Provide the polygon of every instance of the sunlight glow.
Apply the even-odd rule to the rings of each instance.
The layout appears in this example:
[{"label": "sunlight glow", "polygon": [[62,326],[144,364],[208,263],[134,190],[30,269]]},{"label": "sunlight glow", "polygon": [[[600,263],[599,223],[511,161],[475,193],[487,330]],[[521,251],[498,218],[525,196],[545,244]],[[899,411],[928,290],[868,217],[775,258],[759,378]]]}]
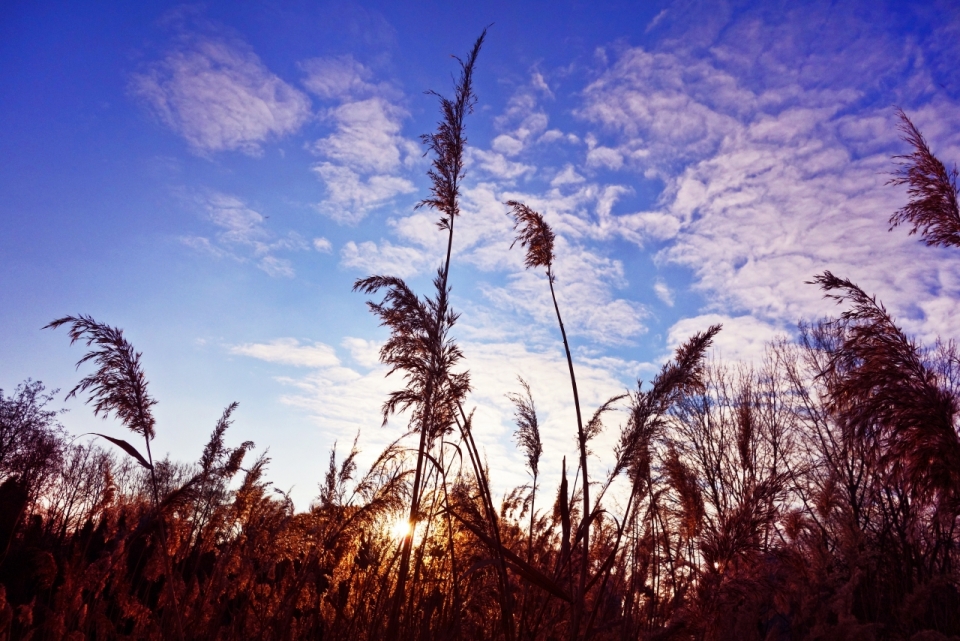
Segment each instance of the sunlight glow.
[{"label": "sunlight glow", "polygon": [[390,533],[393,538],[397,540],[402,540],[411,534],[411,526],[407,518],[400,518],[391,526]]}]

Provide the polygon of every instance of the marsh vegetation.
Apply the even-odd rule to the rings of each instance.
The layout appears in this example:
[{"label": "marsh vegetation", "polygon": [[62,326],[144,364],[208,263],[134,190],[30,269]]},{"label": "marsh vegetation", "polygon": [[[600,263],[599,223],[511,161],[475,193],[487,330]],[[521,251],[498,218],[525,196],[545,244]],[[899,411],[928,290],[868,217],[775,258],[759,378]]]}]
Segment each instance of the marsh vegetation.
[{"label": "marsh vegetation", "polygon": [[[517,441],[531,481],[500,496],[491,488],[490,470],[475,436],[468,357],[457,345],[450,290],[468,119],[474,105],[473,78],[484,36],[461,61],[452,97],[437,96],[441,116],[436,132],[422,137],[431,159],[432,191],[419,205],[435,213],[447,250],[427,295],[391,275],[373,275],[354,284],[389,334],[379,354],[397,388],[383,403],[382,415],[407,421],[409,433],[379,454],[368,470],[357,469],[358,447],[330,454],[315,502],[301,513],[267,481],[268,458],[252,456],[253,443],[229,443],[235,404],[227,406],[195,462],[154,460],[150,443],[163,437],[140,355],[119,329],[84,315],[52,321],[87,351],[77,364],[86,374],[70,393],[88,401],[95,413],[114,418],[130,432],[84,442],[69,439],[41,382],[27,381],[0,400],[0,639],[453,639],[556,640],[685,639],[938,639],[960,634],[960,444],[957,414],[960,398],[960,354],[949,337],[927,346],[905,334],[877,298],[830,271],[809,278],[838,303],[837,316],[801,324],[795,337],[769,344],[764,361],[749,365],[710,360],[708,349],[721,327],[705,327],[682,344],[655,377],[596,407],[581,407],[574,360],[555,293],[554,234],[542,215],[519,201],[506,203],[527,268],[541,271],[556,313],[557,339],[565,350],[578,455],[558,469],[545,469],[536,402],[526,381],[519,380],[514,395]],[[929,245],[960,247],[956,171],[947,171],[903,112],[897,115],[910,154],[900,157],[892,183],[908,187],[909,203],[890,217],[890,225],[907,225]],[[602,430],[618,434],[609,470],[587,466]]]}]

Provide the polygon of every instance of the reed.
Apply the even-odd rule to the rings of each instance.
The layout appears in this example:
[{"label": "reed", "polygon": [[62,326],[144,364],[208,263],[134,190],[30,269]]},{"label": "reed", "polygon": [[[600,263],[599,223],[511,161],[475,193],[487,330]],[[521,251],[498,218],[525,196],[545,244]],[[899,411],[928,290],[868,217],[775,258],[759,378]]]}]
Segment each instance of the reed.
[{"label": "reed", "polygon": [[[235,403],[225,407],[195,463],[153,459],[154,405],[142,359],[120,330],[80,315],[52,321],[89,349],[77,366],[93,366],[68,395],[85,396],[95,415],[116,417],[144,446],[110,435],[85,443],[69,439],[41,383],[28,380],[0,403],[0,639],[236,639],[443,639],[602,640],[923,639],[960,637],[960,355],[949,340],[926,345],[906,333],[889,310],[852,281],[825,271],[811,281],[840,306],[838,316],[801,324],[798,338],[777,340],[756,367],[736,366],[707,357],[721,327],[708,327],[681,344],[652,379],[603,403],[583,422],[570,344],[557,302],[554,254],[557,238],[541,214],[514,200],[508,203],[526,267],[545,270],[564,348],[577,420],[577,463],[562,462],[556,494],[545,482],[541,459],[549,445],[527,380],[507,396],[514,406],[515,438],[531,480],[495,498],[475,413],[466,406],[472,383],[453,333],[458,316],[451,308],[449,275],[463,178],[464,120],[474,103],[471,79],[483,36],[462,62],[452,99],[440,98],[441,123],[425,140],[431,159],[432,195],[420,205],[437,210],[447,252],[427,297],[393,276],[370,276],[354,285],[362,294],[383,296],[367,305],[390,332],[380,358],[404,382],[382,405],[383,419],[407,411],[411,431],[383,450],[367,471],[358,470],[359,438],[325,458],[315,503],[300,513],[268,480],[269,458],[250,442],[229,444],[229,429],[240,411]],[[906,116],[897,112],[911,155],[901,156],[895,185],[906,186],[909,202],[891,222],[910,225],[930,245],[954,245],[956,174],[947,171]],[[603,476],[586,465],[600,433],[619,416],[612,465]],[[416,529],[394,534],[397,517]]]}]

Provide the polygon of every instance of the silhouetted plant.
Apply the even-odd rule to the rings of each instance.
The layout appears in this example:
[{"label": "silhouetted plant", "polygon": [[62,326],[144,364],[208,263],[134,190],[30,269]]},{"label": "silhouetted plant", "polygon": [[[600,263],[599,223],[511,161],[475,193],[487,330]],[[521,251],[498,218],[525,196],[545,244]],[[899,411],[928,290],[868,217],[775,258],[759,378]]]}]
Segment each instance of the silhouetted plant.
[{"label": "silhouetted plant", "polygon": [[[165,639],[172,633],[171,606],[183,617],[184,639],[449,639],[600,640],[929,639],[960,635],[960,445],[956,417],[960,395],[960,355],[952,341],[926,347],[903,331],[883,306],[850,281],[825,272],[814,281],[844,307],[839,316],[801,325],[798,337],[774,342],[760,365],[733,367],[705,358],[720,326],[693,335],[648,383],[637,382],[614,448],[612,466],[601,483],[587,475],[585,458],[624,397],[614,396],[578,425],[579,463],[567,474],[565,457],[552,509],[537,509],[544,441],[530,388],[523,378],[515,395],[516,440],[533,482],[509,490],[495,503],[489,468],[475,435],[477,416],[463,408],[471,383],[451,331],[458,317],[449,307],[448,275],[463,172],[463,118],[474,104],[470,78],[481,38],[462,65],[454,99],[441,99],[442,123],[425,140],[433,158],[431,197],[420,204],[438,209],[448,251],[428,297],[418,296],[400,279],[380,275],[356,282],[358,291],[385,296],[369,306],[391,332],[380,357],[405,383],[383,403],[383,416],[406,411],[420,444],[416,450],[392,442],[364,475],[357,469],[359,439],[342,456],[333,448],[315,500],[304,512],[268,481],[265,453],[246,463],[253,443],[228,446],[227,436],[237,405],[227,405],[195,464],[151,458],[155,423],[141,359],[120,331],[83,316],[55,320],[91,349],[80,361],[96,367],[71,391],[145,439],[146,456],[120,437],[104,436],[127,454],[65,439],[42,385],[28,381],[0,402],[0,639]],[[909,185],[910,203],[892,223],[911,222],[929,244],[955,244],[955,176],[934,159],[920,134],[901,113],[902,128],[915,153],[904,157],[898,184]],[[572,359],[554,291],[554,234],[539,213],[510,201],[526,267],[546,269],[578,407]],[[405,535],[390,534],[398,515],[416,528]]]},{"label": "silhouetted plant", "polygon": [[[511,248],[518,242],[527,250],[524,263],[527,268],[545,267],[552,299],[565,350],[572,389],[577,422],[577,432],[580,455],[579,467],[582,478],[583,514],[590,515],[590,489],[587,462],[587,433],[584,428],[571,352],[556,297],[554,285],[555,277],[553,270],[554,255],[553,250],[555,235],[540,213],[517,201],[509,201],[505,204],[511,207],[517,233]],[[584,522],[582,534],[584,552],[581,556],[581,564],[571,624],[573,639],[578,636],[586,586],[588,561],[590,546],[590,520]]]},{"label": "silhouetted plant", "polygon": [[896,185],[908,185],[909,203],[890,217],[891,229],[902,224],[912,225],[910,235],[919,232],[926,244],[932,246],[960,246],[960,211],[958,203],[957,169],[948,170],[931,152],[924,137],[902,110],[897,109],[903,139],[913,147],[913,153],[894,157],[900,161],[900,168],[890,182]]},{"label": "silhouetted plant", "polygon": [[[146,463],[133,446],[123,440],[103,435],[107,439],[121,447],[150,470],[155,508],[159,510],[161,506],[158,483],[149,442],[154,438],[155,421],[151,408],[157,402],[148,394],[147,381],[140,362],[141,356],[123,336],[122,330],[99,323],[89,316],[81,315],[77,317],[68,316],[53,321],[43,328],[55,329],[63,325],[70,325],[68,332],[72,343],[84,341],[88,347],[97,345],[77,362],[77,367],[91,361],[97,364],[97,370],[85,377],[68,393],[67,398],[89,391],[87,402],[93,404],[95,416],[102,415],[105,419],[111,412],[129,429],[143,437],[147,451]],[[168,587],[173,603],[179,638],[185,638],[172,573],[168,567]],[[169,552],[162,517],[158,516],[158,525],[162,544],[169,564]]]},{"label": "silhouetted plant", "polygon": [[882,449],[884,460],[900,469],[917,493],[939,492],[951,497],[960,491],[960,443],[954,424],[957,407],[956,398],[939,383],[935,372],[925,361],[921,348],[906,336],[889,315],[884,307],[849,280],[838,278],[828,271],[816,277],[815,282],[838,303],[850,302],[853,306],[829,324],[839,339],[824,372],[831,382],[829,390],[831,410],[844,418],[860,437]]},{"label": "silhouetted plant", "polygon": [[[403,371],[408,385],[403,389],[392,393],[384,406],[384,418],[395,411],[411,409],[411,425],[420,435],[411,499],[409,522],[412,530],[421,519],[419,505],[421,496],[425,454],[438,436],[447,432],[456,421],[456,413],[470,388],[468,372],[452,372],[462,355],[449,333],[458,316],[449,307],[448,283],[455,221],[460,212],[459,197],[464,165],[463,153],[466,142],[464,119],[472,110],[476,100],[473,90],[473,68],[486,34],[484,30],[465,60],[459,59],[461,70],[452,99],[433,93],[439,99],[442,117],[435,132],[421,137],[434,156],[429,173],[432,197],[419,202],[418,207],[429,207],[440,212],[439,228],[447,231],[446,259],[434,280],[435,293],[433,298],[420,299],[399,277],[374,276],[356,281],[354,290],[370,295],[385,289],[387,293],[380,304],[368,303],[371,309],[391,331],[391,337],[380,351],[381,361],[390,366],[390,372]],[[391,637],[397,635],[402,604],[406,597],[406,587],[413,537],[408,535],[403,541],[393,608],[387,633]],[[503,576],[500,587],[507,589]],[[510,627],[506,615],[503,624]]]},{"label": "silhouetted plant", "polygon": [[517,377],[523,390],[523,394],[511,393],[507,396],[515,406],[514,416],[517,427],[515,434],[518,444],[524,453],[533,480],[530,496],[530,516],[529,539],[527,562],[531,561],[533,537],[533,526],[535,511],[535,502],[540,459],[543,452],[538,420],[529,384],[524,379]]},{"label": "silhouetted plant", "polygon": [[45,408],[53,399],[55,392],[46,393],[42,382],[29,380],[17,387],[11,396],[5,397],[0,388],[0,481],[15,478],[26,487],[34,500],[45,478],[51,474],[62,456],[64,448],[63,440],[65,435],[62,427],[57,420],[57,412]]}]

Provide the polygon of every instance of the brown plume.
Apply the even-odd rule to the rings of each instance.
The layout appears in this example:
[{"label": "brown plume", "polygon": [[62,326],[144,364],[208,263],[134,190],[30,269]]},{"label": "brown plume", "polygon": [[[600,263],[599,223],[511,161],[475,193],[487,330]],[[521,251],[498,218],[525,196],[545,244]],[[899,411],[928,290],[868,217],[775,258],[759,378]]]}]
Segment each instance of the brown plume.
[{"label": "brown plume", "polygon": [[932,246],[960,246],[960,212],[958,205],[957,167],[948,171],[941,161],[934,156],[921,133],[902,110],[898,109],[897,114],[901,121],[899,127],[903,139],[915,149],[911,154],[895,156],[900,162],[900,166],[889,183],[896,185],[908,185],[909,202],[890,218],[891,229],[904,223],[912,225],[910,235],[915,234],[919,231],[926,244]]}]

